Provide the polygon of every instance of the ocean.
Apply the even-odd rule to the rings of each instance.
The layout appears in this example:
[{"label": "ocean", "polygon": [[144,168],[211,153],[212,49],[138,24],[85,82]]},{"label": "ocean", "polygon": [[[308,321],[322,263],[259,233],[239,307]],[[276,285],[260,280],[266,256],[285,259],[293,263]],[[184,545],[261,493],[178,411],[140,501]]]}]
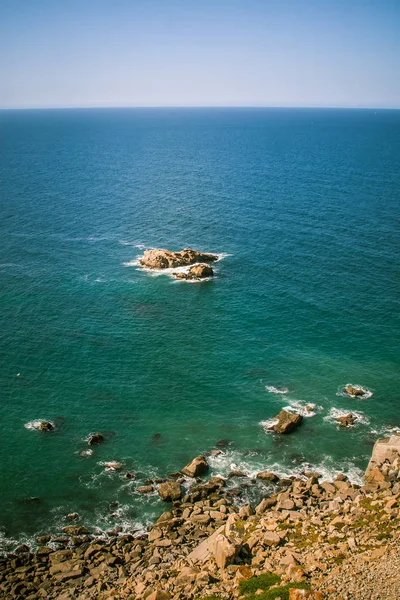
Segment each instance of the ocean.
[{"label": "ocean", "polygon": [[[1,321],[0,420],[1,478],[0,542],[5,549],[66,525],[65,514],[75,511],[92,531],[140,530],[166,508],[155,493],[145,496],[135,490],[147,480],[178,470],[198,454],[220,447],[222,454],[211,458],[211,476],[241,469],[251,476],[263,469],[287,476],[314,469],[328,478],[341,471],[360,482],[375,440],[400,426],[399,317],[400,110],[275,109],[115,109],[0,111],[0,284]],[[189,247],[219,254],[214,280],[198,283],[178,282],[170,276],[138,269],[137,260],[146,248],[178,249]],[[299,430],[282,437],[265,431],[268,423],[284,406],[306,415]],[[369,392],[364,399],[351,399],[342,392],[347,383],[363,385]],[[334,418],[350,411],[358,417],[355,427],[340,430]],[[87,436],[99,430],[106,440],[88,455]],[[56,431],[42,434],[33,426],[38,419],[52,420]],[[121,461],[121,471],[105,470],[106,461]]]}]

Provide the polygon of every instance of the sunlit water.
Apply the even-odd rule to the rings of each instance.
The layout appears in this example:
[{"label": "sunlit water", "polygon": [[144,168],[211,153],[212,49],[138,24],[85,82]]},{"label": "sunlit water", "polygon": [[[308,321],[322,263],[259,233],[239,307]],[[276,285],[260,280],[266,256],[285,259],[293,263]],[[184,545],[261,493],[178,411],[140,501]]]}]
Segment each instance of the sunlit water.
[{"label": "sunlit water", "polygon": [[[312,466],[328,476],[342,470],[357,480],[365,467],[375,438],[400,424],[398,352],[399,330],[398,227],[400,188],[400,111],[184,109],[110,110],[0,111],[1,351],[0,445],[2,450],[0,531],[5,540],[23,539],[64,526],[66,513],[77,511],[86,525],[104,530],[115,527],[138,528],[164,509],[156,494],[146,497],[134,491],[147,477],[164,476],[225,439],[224,453],[212,459],[212,475],[240,468],[252,474],[263,468],[290,475]],[[177,250],[187,246],[221,254],[214,280],[193,285],[138,269],[135,263],[146,247],[166,247]],[[292,407],[306,416],[300,429],[288,436],[275,436],[264,429],[282,407]],[[352,399],[341,393],[345,383],[361,384],[373,393],[367,400]],[[106,442],[82,458],[88,433],[105,432]],[[356,427],[340,431],[334,418],[350,411],[359,417]],[[27,425],[38,419],[53,420],[55,432],[44,434]],[[121,472],[106,471],[103,462],[118,459],[124,466]],[[125,471],[137,474],[134,480],[125,479]]]}]

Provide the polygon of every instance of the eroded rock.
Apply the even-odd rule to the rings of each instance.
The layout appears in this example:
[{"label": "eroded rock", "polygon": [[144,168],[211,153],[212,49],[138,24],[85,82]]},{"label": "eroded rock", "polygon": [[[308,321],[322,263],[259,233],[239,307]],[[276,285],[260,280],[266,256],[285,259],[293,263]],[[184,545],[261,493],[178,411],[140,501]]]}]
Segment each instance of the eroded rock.
[{"label": "eroded rock", "polygon": [[269,428],[269,429],[277,433],[282,434],[287,434],[292,432],[299,427],[302,422],[303,418],[300,414],[296,413],[292,413],[284,410],[281,410],[279,414],[275,418],[279,421]]},{"label": "eroded rock", "polygon": [[210,253],[203,253],[190,248],[185,248],[184,250],[175,252],[165,249],[154,249],[145,251],[143,256],[139,261],[142,266],[152,269],[162,269],[193,265],[195,263],[209,263],[218,260],[218,256]]},{"label": "eroded rock", "polygon": [[187,476],[192,478],[200,476],[207,472],[209,468],[209,465],[204,455],[200,455],[194,459],[180,471]]},{"label": "eroded rock", "polygon": [[211,266],[207,264],[201,263],[202,264],[195,265],[189,268],[188,272],[175,273],[175,279],[192,280],[198,280],[208,278],[213,276],[214,272]]}]

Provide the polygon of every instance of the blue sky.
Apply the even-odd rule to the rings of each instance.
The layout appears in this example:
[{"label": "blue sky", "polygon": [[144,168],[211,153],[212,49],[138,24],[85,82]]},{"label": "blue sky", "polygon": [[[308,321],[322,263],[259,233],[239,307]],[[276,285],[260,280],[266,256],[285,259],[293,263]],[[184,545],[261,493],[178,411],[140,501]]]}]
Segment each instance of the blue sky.
[{"label": "blue sky", "polygon": [[0,108],[95,106],[289,106],[400,107],[400,0],[179,0],[0,0]]}]

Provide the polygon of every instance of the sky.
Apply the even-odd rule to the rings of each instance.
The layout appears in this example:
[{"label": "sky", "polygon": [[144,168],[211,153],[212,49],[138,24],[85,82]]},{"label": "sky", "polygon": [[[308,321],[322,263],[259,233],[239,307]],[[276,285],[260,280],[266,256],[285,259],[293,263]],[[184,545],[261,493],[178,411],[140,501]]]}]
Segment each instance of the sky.
[{"label": "sky", "polygon": [[293,106],[400,108],[400,0],[43,0],[0,0],[0,108],[143,106]]}]

